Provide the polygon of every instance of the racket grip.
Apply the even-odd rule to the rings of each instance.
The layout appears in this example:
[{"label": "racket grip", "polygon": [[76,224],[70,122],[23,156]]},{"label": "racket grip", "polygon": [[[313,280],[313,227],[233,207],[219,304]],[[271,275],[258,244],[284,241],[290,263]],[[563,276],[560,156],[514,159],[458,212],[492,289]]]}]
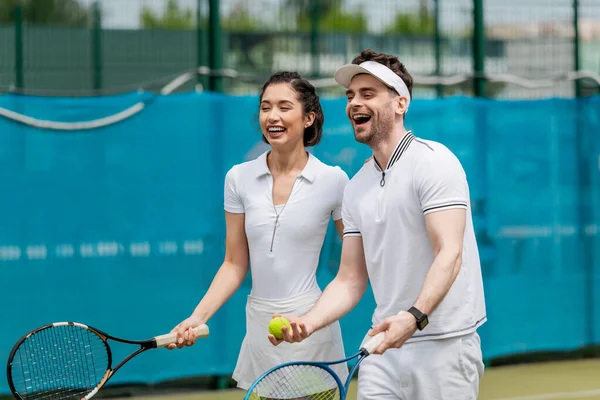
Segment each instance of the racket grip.
[{"label": "racket grip", "polygon": [[[175,343],[177,339],[177,332],[171,332],[171,333],[155,337],[156,347],[163,347],[167,345]],[[209,328],[205,323],[194,328],[195,333],[201,338],[209,336]]]},{"label": "racket grip", "polygon": [[369,338],[367,342],[362,346],[361,350],[362,350],[368,354],[366,355],[368,355],[375,351],[380,346],[383,341],[385,337],[385,331],[381,332],[374,336]]}]

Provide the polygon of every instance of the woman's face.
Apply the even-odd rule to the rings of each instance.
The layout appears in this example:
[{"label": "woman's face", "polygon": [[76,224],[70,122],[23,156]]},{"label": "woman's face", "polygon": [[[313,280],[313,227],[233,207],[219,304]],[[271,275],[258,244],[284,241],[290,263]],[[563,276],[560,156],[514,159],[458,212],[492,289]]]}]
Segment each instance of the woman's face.
[{"label": "woman's face", "polygon": [[273,147],[287,145],[293,146],[303,141],[304,132],[305,128],[311,125],[315,116],[304,116],[303,106],[297,99],[297,94],[293,88],[287,83],[270,84],[264,91],[260,105],[260,109],[259,118],[261,130],[268,143]]}]

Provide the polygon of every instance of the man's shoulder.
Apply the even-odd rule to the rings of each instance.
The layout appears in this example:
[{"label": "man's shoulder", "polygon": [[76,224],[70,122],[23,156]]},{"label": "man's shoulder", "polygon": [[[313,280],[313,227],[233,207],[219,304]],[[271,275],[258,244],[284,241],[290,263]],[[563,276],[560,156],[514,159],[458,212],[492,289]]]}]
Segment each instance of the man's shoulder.
[{"label": "man's shoulder", "polygon": [[420,152],[428,154],[434,154],[437,152],[451,152],[447,146],[440,142],[428,139],[424,139],[419,137],[415,137],[414,142],[415,146],[412,146],[413,149]]},{"label": "man's shoulder", "polygon": [[459,159],[451,149],[441,142],[419,138],[415,138],[414,141],[415,146],[412,149],[416,154],[418,160],[431,163],[432,162],[436,164],[442,162],[454,162]]}]

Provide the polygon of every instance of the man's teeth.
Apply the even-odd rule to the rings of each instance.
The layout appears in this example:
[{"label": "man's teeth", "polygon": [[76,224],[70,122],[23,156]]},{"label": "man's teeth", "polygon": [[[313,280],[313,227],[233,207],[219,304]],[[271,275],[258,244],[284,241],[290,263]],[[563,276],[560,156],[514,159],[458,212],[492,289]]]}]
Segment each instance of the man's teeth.
[{"label": "man's teeth", "polygon": [[370,118],[370,115],[364,114],[356,114],[352,116],[355,121],[359,119],[363,119]]}]

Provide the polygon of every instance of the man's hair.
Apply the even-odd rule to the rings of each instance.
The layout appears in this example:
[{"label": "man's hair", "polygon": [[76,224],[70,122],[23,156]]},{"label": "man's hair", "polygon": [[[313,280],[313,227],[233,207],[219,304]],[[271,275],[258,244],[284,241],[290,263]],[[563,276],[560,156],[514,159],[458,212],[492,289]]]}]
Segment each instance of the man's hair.
[{"label": "man's hair", "polygon": [[[260,97],[261,102],[266,89],[271,85],[283,83],[289,84],[296,93],[298,101],[302,104],[303,110],[303,116],[314,111],[315,117],[313,124],[304,130],[303,142],[306,147],[317,145],[320,141],[322,136],[322,129],[324,122],[324,115],[321,106],[319,97],[314,86],[307,80],[301,77],[297,72],[285,71],[273,73],[264,85],[261,92]],[[263,135],[262,139],[265,143],[269,143]]]},{"label": "man's hair", "polygon": [[413,80],[411,75],[408,72],[405,66],[399,61],[397,57],[383,53],[378,53],[370,49],[366,49],[353,59],[352,63],[357,65],[367,61],[375,61],[387,67],[399,76],[403,80],[407,87],[410,95],[412,97]]}]

